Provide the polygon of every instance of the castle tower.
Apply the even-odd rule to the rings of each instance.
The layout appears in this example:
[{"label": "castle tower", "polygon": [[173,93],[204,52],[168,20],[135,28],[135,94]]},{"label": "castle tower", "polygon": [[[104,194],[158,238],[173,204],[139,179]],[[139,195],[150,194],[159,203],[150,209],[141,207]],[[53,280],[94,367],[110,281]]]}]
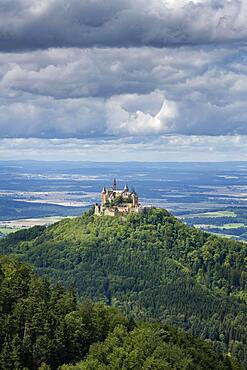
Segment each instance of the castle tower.
[{"label": "castle tower", "polygon": [[138,205],[138,200],[139,202],[138,198],[138,196],[135,191],[132,195],[132,203],[133,207],[139,206]]},{"label": "castle tower", "polygon": [[129,192],[129,189],[127,184],[125,184],[124,191],[125,192]]},{"label": "castle tower", "polygon": [[116,179],[115,177],[113,181],[113,186],[112,188],[115,192],[117,189],[117,184]]},{"label": "castle tower", "polygon": [[102,205],[103,207],[106,203],[108,199],[107,192],[106,193],[106,188],[104,187],[103,186],[101,198],[102,200]]}]

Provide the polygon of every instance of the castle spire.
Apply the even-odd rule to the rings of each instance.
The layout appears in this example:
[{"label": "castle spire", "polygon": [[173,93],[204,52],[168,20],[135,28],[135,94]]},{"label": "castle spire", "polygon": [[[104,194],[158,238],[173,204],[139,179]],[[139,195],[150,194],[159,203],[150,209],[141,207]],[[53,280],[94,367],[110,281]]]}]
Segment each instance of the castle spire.
[{"label": "castle spire", "polygon": [[117,185],[116,178],[114,178],[113,183],[113,190],[117,190]]},{"label": "castle spire", "polygon": [[125,184],[124,189],[125,192],[128,192],[129,190],[128,186],[129,185]]}]

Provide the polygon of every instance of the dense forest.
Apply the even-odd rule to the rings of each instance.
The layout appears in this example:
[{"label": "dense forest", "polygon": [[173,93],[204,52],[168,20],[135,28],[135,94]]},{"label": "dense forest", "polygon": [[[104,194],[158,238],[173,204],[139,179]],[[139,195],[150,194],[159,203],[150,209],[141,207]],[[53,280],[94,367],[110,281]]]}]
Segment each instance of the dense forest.
[{"label": "dense forest", "polygon": [[213,350],[211,345],[166,325],[136,322],[132,319],[127,319],[115,309],[104,304],[87,301],[79,303],[73,290],[66,291],[59,285],[51,287],[48,281],[33,273],[31,268],[6,257],[0,257],[0,368],[4,370],[18,370],[81,369],[110,369],[114,370],[125,369],[163,369],[206,370],[210,369],[225,370],[238,370],[242,367],[229,357],[218,354]]},{"label": "dense forest", "polygon": [[[158,209],[151,209],[139,215],[129,215],[124,218],[96,217],[90,212],[75,219],[64,220],[47,228],[37,227],[11,235],[0,241],[0,253],[16,255],[20,260],[32,263],[37,272],[46,276],[55,283],[60,282],[68,288],[73,286],[80,297],[104,301],[108,306],[120,308],[122,313],[135,319],[153,321],[157,320],[161,323],[172,324],[212,343],[217,351],[231,354],[247,367],[247,271],[246,267],[247,255],[247,248],[246,244],[217,237],[187,226],[164,210]],[[122,340],[123,352],[132,340],[128,338],[128,343]],[[98,347],[100,351],[107,351],[107,344]],[[87,361],[92,361],[91,351]],[[84,368],[88,365],[83,364],[77,368]],[[141,335],[138,330],[133,336]],[[107,359],[107,355],[101,356]]]}]

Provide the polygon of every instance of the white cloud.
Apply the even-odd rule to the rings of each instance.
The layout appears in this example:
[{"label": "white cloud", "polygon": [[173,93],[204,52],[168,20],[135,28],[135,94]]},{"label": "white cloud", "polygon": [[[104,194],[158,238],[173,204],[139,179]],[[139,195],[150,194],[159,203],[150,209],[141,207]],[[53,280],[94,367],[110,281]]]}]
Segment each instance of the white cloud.
[{"label": "white cloud", "polygon": [[104,122],[101,117],[104,116],[104,107],[101,100],[88,98],[82,99],[74,99],[58,100],[48,97],[33,97],[25,94],[21,99],[13,102],[9,101],[8,104],[0,105],[0,137],[61,137],[99,136],[104,133]]},{"label": "white cloud", "polygon": [[[112,134],[116,134],[121,136],[144,135],[155,135],[172,131],[175,120],[178,116],[178,111],[175,103],[166,99],[160,92],[156,92],[144,97],[146,101],[145,107],[145,111],[140,110],[141,101],[144,96],[132,95],[128,100],[132,99],[132,105],[136,105],[137,108],[133,111],[129,111],[125,108],[126,104],[126,96],[114,97],[108,100],[106,108],[107,112],[107,131]],[[152,105],[156,105],[159,100],[161,103],[161,108],[154,114],[147,112],[148,109],[152,110]]]},{"label": "white cloud", "polygon": [[247,159],[247,136],[200,136],[166,135],[150,139],[144,138],[127,138],[106,140],[104,139],[32,139],[0,139],[0,156],[1,160],[21,159],[42,160],[103,161],[127,161],[131,160],[140,161],[204,161],[242,161]]}]

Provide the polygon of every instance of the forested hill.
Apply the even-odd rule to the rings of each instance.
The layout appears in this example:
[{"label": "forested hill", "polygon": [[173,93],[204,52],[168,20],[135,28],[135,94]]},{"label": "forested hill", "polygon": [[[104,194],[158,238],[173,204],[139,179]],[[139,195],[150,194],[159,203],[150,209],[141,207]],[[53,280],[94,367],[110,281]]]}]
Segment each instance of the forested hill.
[{"label": "forested hill", "polygon": [[213,342],[216,350],[233,353],[247,368],[247,286],[247,273],[246,269],[247,245],[207,234],[183,224],[165,210],[151,209],[140,215],[130,215],[124,218],[96,217],[89,213],[75,219],[64,220],[48,228],[38,227],[11,235],[0,242],[0,254],[16,254],[20,259],[33,264],[38,272],[49,277],[55,282],[60,281],[67,286],[75,286],[80,296],[104,301],[110,305],[119,307],[121,311],[139,319],[157,320],[176,325],[190,331],[195,335]]},{"label": "forested hill", "polygon": [[[82,369],[87,370],[92,369],[99,370],[141,369],[200,370],[240,370],[241,366],[228,356],[224,356],[213,351],[211,345],[166,325],[137,322],[126,318],[115,309],[100,303],[94,303],[87,301],[79,304],[73,291],[65,291],[59,286],[51,287],[47,281],[33,273],[29,267],[5,257],[0,257],[0,369],[7,370],[29,370]],[[75,364],[80,361],[79,365],[71,366],[65,364]]]}]

